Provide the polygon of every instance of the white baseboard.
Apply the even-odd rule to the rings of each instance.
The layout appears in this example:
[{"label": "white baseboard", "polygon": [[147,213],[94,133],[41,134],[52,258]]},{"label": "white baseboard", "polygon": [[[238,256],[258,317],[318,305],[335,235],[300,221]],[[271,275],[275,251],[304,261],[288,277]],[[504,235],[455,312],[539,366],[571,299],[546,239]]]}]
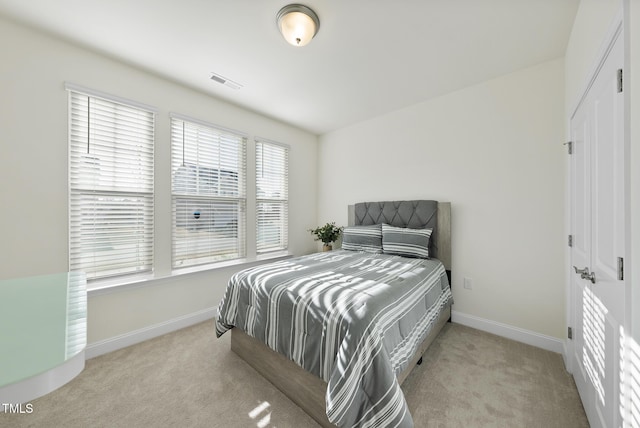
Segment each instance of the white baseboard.
[{"label": "white baseboard", "polygon": [[452,311],[452,322],[460,324],[500,336],[537,347],[564,355],[565,348],[564,343],[561,339],[545,335],[508,325],[455,311]]},{"label": "white baseboard", "polygon": [[86,360],[133,345],[168,333],[214,318],[217,311],[217,307],[213,308],[209,308],[190,314],[176,318],[157,324],[93,343],[89,344],[85,351]]}]

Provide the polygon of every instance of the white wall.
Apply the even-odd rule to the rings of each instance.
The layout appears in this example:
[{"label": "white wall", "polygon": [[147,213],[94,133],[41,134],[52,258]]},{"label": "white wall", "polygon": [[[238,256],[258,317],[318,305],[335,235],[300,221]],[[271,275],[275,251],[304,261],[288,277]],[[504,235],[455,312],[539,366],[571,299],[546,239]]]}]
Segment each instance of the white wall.
[{"label": "white wall", "polygon": [[[156,241],[155,245],[156,273],[160,278],[170,274],[171,240],[169,112],[176,112],[290,145],[290,251],[297,255],[315,251],[316,244],[306,230],[316,225],[317,137],[311,134],[200,93],[149,73],[0,18],[0,184],[0,240],[0,279],[68,271],[67,180],[67,93],[63,87],[66,81],[150,105],[158,109],[156,128]],[[165,279],[123,290],[90,295],[88,327],[89,342],[96,342],[217,306],[228,279],[237,267]],[[203,78],[207,78],[207,70],[203,70]]]},{"label": "white wall", "polygon": [[616,15],[620,11],[622,0],[581,0],[578,9],[565,55],[565,93],[567,118],[572,114],[577,105],[579,98],[583,93],[598,61],[598,56],[605,42],[605,38]]},{"label": "white wall", "polygon": [[[318,222],[333,221],[346,224],[346,205],[362,201],[404,199],[435,199],[452,202],[453,277],[454,311],[557,338],[563,337],[565,329],[564,312],[565,305],[563,267],[566,238],[563,229],[563,169],[566,153],[564,146],[564,68],[562,58],[483,83],[321,136],[319,152]],[[474,290],[462,289],[464,276],[473,279]]]}]

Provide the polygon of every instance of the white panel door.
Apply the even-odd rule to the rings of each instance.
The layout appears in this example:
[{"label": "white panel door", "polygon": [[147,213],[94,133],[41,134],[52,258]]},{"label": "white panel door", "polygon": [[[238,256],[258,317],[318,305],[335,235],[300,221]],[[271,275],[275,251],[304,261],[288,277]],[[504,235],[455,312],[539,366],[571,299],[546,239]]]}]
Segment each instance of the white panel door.
[{"label": "white panel door", "polygon": [[624,172],[623,95],[619,87],[618,71],[623,68],[623,38],[618,35],[581,104],[571,120],[571,130],[574,148],[571,163],[571,226],[574,243],[571,251],[572,265],[583,271],[584,275],[573,271],[571,280],[575,335],[573,359],[574,375],[590,424],[594,427],[616,427],[621,425],[620,380],[620,335],[624,320],[625,289],[623,280],[618,278],[618,260],[624,257],[625,240],[624,219]]},{"label": "white panel door", "polygon": [[590,166],[591,145],[590,138],[591,110],[584,108],[580,108],[573,117],[571,123],[571,137],[572,145],[571,166],[571,213],[572,245],[571,251],[572,271],[571,282],[574,318],[573,325],[574,354],[572,363],[574,378],[588,413],[587,403],[594,402],[595,390],[590,384],[590,378],[587,370],[593,366],[593,357],[590,346],[585,345],[590,331],[585,332],[584,320],[585,314],[593,313],[588,297],[588,283],[575,273],[575,268],[582,269],[589,265],[591,257],[591,193]]}]

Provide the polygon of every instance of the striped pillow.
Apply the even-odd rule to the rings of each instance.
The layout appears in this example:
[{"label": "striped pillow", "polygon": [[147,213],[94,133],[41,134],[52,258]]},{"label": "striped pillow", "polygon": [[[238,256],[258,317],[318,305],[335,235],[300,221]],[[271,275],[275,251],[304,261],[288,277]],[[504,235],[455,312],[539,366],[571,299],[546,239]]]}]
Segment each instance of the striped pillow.
[{"label": "striped pillow", "polygon": [[382,247],[382,233],[381,224],[366,226],[353,226],[347,227],[343,230],[342,249],[353,251],[360,251],[379,254],[383,252]]},{"label": "striped pillow", "polygon": [[382,245],[384,253],[407,257],[424,258],[429,258],[429,240],[432,233],[432,229],[415,229],[395,227],[387,224],[382,224]]}]

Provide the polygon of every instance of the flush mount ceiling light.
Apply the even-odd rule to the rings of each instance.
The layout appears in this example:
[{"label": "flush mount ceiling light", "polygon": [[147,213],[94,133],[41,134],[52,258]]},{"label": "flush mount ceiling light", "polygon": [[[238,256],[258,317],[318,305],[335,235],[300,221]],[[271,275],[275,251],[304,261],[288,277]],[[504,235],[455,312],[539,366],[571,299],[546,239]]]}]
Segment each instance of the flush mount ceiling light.
[{"label": "flush mount ceiling light", "polygon": [[281,8],[277,15],[277,24],[280,31],[287,42],[294,46],[300,47],[307,45],[318,32],[320,23],[318,17],[314,11],[308,7],[300,4],[291,4]]}]

